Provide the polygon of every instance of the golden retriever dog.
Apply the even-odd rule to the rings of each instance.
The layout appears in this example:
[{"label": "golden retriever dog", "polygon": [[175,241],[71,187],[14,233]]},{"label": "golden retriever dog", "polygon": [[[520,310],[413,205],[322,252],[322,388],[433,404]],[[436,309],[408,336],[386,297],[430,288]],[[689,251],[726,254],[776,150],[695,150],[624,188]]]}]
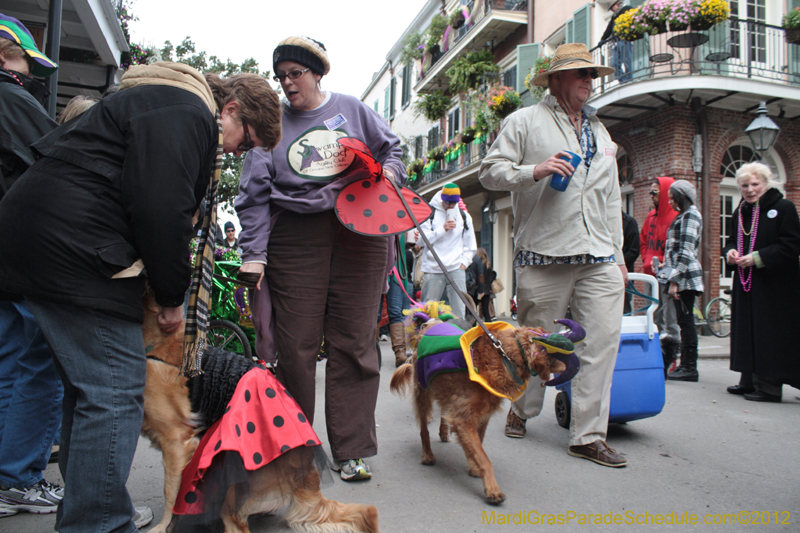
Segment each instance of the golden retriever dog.
[{"label": "golden retriever dog", "polygon": [[[573,329],[565,335],[550,334],[543,329],[515,328],[503,323],[486,324],[501,344],[505,357],[501,354],[487,335],[478,328],[472,330],[471,358],[475,376],[479,375],[494,389],[495,394],[470,377],[471,372],[446,370],[421,380],[418,374],[427,372],[416,355],[422,344],[418,344],[409,361],[395,370],[390,383],[390,390],[403,396],[413,380],[413,398],[415,414],[419,425],[422,444],[422,464],[435,465],[435,458],[431,448],[428,426],[433,416],[433,401],[437,402],[441,410],[440,440],[447,443],[451,429],[456,434],[466,456],[469,475],[482,478],[485,496],[490,504],[500,504],[507,498],[497,484],[492,465],[483,447],[483,440],[490,417],[499,410],[505,397],[516,398],[521,392],[520,385],[529,379],[534,372],[543,380],[550,380],[550,372],[562,374],[547,384],[558,384],[573,377],[579,364],[574,352],[574,343],[583,339],[583,329],[573,321],[560,321]],[[421,338],[427,333],[441,321],[431,319],[418,330]],[[423,384],[427,380],[427,389]]]},{"label": "golden retriever dog", "polygon": [[[320,474],[309,459],[312,450],[304,445],[285,452],[261,468],[246,473],[249,491],[244,502],[233,484],[228,491],[219,516],[226,533],[249,533],[247,517],[257,513],[271,513],[288,506],[284,518],[294,530],[323,533],[344,532],[378,533],[379,529],[377,508],[359,504],[344,504],[324,498],[320,490]],[[165,507],[162,520],[150,533],[180,531],[172,512],[180,487],[182,472],[191,459],[200,439],[204,414],[192,412],[188,380],[180,375],[179,368],[181,361],[183,341],[183,328],[171,335],[163,334],[158,327],[157,318],[160,309],[151,296],[147,294],[144,299],[145,319],[143,325],[143,334],[148,357],[142,432],[163,454]],[[220,350],[209,349],[209,357],[219,352],[235,357],[242,357]]]}]

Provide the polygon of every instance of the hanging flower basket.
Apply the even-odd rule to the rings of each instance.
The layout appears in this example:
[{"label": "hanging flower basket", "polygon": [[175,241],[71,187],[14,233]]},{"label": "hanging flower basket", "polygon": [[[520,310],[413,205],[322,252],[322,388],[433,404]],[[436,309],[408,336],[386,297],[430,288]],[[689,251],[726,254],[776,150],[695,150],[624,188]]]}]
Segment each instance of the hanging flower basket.
[{"label": "hanging flower basket", "polygon": [[786,39],[787,43],[792,44],[800,44],[800,28],[790,28],[786,30]]},{"label": "hanging flower basket", "polygon": [[698,18],[691,23],[691,27],[692,31],[704,31],[708,30],[718,22],[713,20],[702,18]]},{"label": "hanging flower basket", "polygon": [[450,19],[450,26],[456,30],[463,26],[466,20],[462,10],[459,9],[453,13]]}]

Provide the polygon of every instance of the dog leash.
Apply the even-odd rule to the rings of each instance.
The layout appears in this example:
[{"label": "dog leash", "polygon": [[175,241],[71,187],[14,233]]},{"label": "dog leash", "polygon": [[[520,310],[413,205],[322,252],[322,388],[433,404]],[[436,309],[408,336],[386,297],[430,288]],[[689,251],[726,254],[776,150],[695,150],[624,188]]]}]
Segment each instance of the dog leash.
[{"label": "dog leash", "polygon": [[481,328],[501,355],[505,366],[510,373],[516,373],[514,365],[504,350],[501,343],[486,326],[477,313],[473,311],[463,292],[458,287],[450,276],[449,273],[422,229],[419,222],[402,194],[398,185],[392,180],[388,180],[394,188],[402,202],[407,213],[410,217],[424,242],[426,246],[431,252],[437,264],[441,270],[449,284],[456,289],[456,292],[464,304],[467,311],[476,319],[477,323]]}]

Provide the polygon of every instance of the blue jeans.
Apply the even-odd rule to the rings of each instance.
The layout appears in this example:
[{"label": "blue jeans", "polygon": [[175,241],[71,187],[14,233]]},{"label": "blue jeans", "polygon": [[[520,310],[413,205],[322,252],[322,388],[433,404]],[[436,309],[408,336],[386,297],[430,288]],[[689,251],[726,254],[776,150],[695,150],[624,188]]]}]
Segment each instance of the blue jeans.
[{"label": "blue jeans", "polygon": [[465,318],[465,304],[461,299],[457,291],[466,292],[466,271],[462,268],[447,272],[456,284],[457,288],[452,287],[447,281],[444,274],[438,273],[425,273],[423,278],[422,293],[422,302],[440,301],[446,289],[453,315],[459,318]]},{"label": "blue jeans", "polygon": [[[625,83],[632,80],[632,76],[631,72],[632,68],[632,43],[629,41],[619,40],[614,43],[612,54],[612,67],[616,69],[615,74],[615,78],[621,83]],[[624,73],[622,68],[624,65]]]},{"label": "blue jeans", "polygon": [[55,355],[56,365],[64,385],[64,396],[61,446],[59,454],[59,467],[65,483],[65,493],[56,517],[56,530],[63,533],[132,533],[138,530],[132,521],[134,510],[126,485],[143,420],[143,401],[146,371],[146,360],[141,325],[86,308],[29,299],[29,305]]},{"label": "blue jeans", "polygon": [[403,309],[410,309],[410,301],[397,281],[394,275],[390,273],[389,280],[389,288],[386,294],[387,310],[390,324],[400,322],[404,320]]},{"label": "blue jeans", "polygon": [[0,306],[0,484],[16,488],[26,488],[43,480],[42,472],[47,466],[55,436],[61,420],[61,404],[63,389],[54,365],[52,354],[26,302],[15,302],[1,301]]}]

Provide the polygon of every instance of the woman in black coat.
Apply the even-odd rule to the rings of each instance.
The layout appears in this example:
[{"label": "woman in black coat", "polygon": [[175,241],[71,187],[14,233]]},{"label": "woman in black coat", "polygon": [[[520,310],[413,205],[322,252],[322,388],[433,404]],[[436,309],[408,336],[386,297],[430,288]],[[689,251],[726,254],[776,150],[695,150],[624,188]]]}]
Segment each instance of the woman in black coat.
[{"label": "woman in black coat", "polygon": [[474,287],[468,287],[468,291],[480,313],[484,321],[491,321],[491,315],[490,311],[491,295],[492,269],[488,255],[485,249],[479,248],[468,268],[474,277],[475,283]]},{"label": "woman in black coat", "polygon": [[736,179],[744,198],[733,214],[734,228],[723,252],[729,264],[736,265],[732,291],[731,370],[742,372],[739,384],[726,388],[729,393],[741,395],[750,401],[781,402],[782,383],[800,387],[800,360],[796,347],[796,330],[800,321],[800,219],[793,203],[785,199],[773,181],[769,167],[761,163],[750,163],[737,170]]}]

